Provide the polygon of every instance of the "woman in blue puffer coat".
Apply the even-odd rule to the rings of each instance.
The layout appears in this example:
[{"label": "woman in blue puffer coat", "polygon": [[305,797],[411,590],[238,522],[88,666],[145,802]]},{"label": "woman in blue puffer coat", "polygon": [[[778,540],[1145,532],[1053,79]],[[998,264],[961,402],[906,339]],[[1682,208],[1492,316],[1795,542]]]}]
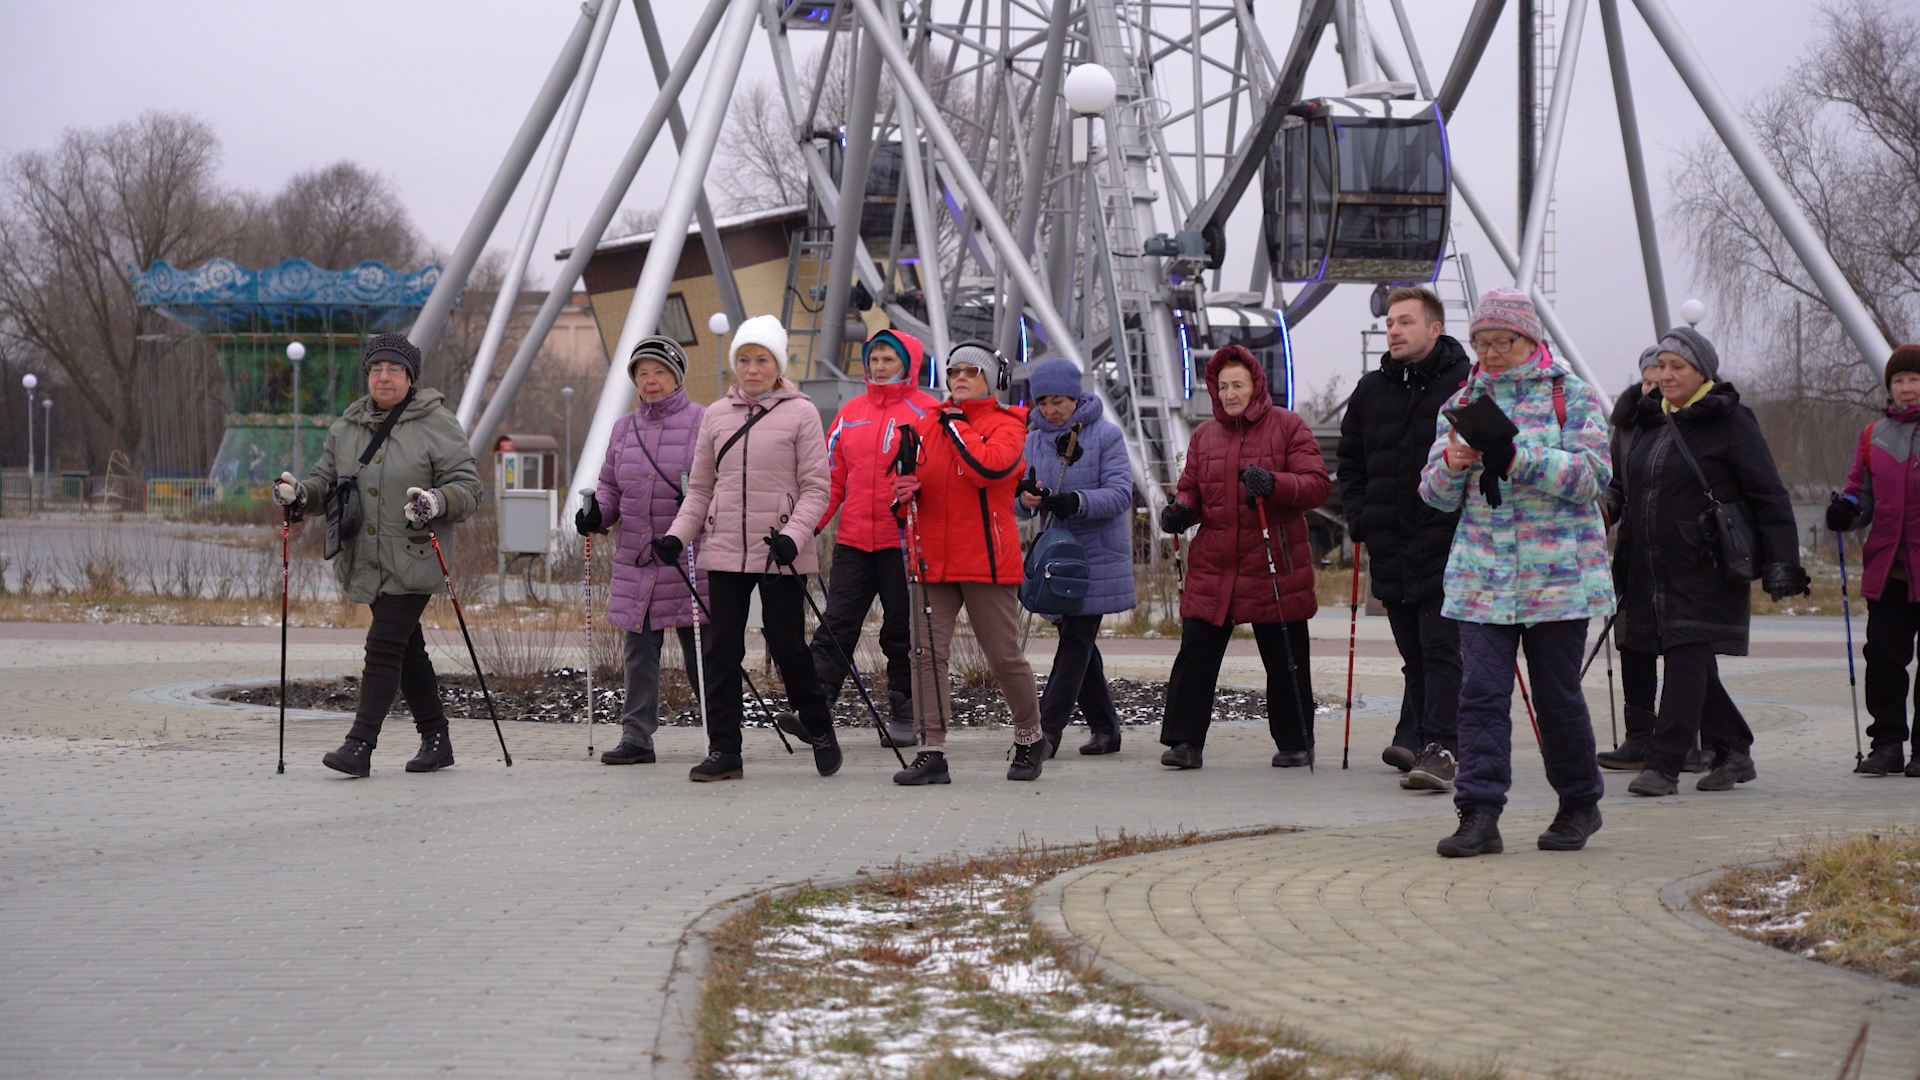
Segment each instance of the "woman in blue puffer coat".
[{"label": "woman in blue puffer coat", "polygon": [[1131,548],[1132,479],[1123,432],[1104,417],[1099,397],[1083,392],[1081,371],[1067,359],[1055,357],[1041,362],[1032,371],[1028,385],[1036,407],[1023,453],[1031,471],[1021,487],[1016,509],[1021,518],[1040,516],[1065,523],[1087,552],[1091,580],[1084,607],[1078,615],[1055,617],[1060,635],[1054,664],[1041,700],[1041,720],[1050,758],[1057,751],[1077,703],[1093,734],[1079,750],[1084,756],[1117,753],[1121,747],[1120,721],[1108,689],[1096,638],[1103,615],[1128,611],[1136,605]]},{"label": "woman in blue puffer coat", "polygon": [[576,514],[576,530],[583,536],[620,526],[608,599],[608,620],[624,632],[625,700],[621,715],[621,743],[600,757],[604,764],[654,763],[653,736],[658,727],[660,658],[666,629],[677,630],[690,686],[698,686],[695,661],[694,612],[684,574],[658,561],[650,542],[670,528],[679,507],[705,412],[688,397],[683,385],[688,360],[681,346],[672,338],[649,335],[636,344],[627,367],[639,398],[633,411],[615,421],[596,491]]}]

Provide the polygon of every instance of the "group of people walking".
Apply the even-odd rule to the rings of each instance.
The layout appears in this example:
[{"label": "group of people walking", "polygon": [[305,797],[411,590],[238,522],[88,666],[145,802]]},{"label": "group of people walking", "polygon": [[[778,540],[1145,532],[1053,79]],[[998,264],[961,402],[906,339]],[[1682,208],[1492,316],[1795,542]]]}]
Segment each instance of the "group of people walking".
[{"label": "group of people walking", "polygon": [[[1464,857],[1503,850],[1498,823],[1511,782],[1512,696],[1524,653],[1533,723],[1559,810],[1537,841],[1544,850],[1578,850],[1601,825],[1602,768],[1633,770],[1632,794],[1670,796],[1687,770],[1710,792],[1755,779],[1752,733],[1718,677],[1716,656],[1746,654],[1752,580],[1776,600],[1807,592],[1791,506],[1755,417],[1721,373],[1714,345],[1690,326],[1672,329],[1642,356],[1642,377],[1611,408],[1552,351],[1530,298],[1498,288],[1479,298],[1465,347],[1448,334],[1434,293],[1412,286],[1389,293],[1386,355],[1352,392],[1332,478],[1307,423],[1273,400],[1262,364],[1238,345],[1214,351],[1203,370],[1214,418],[1195,429],[1177,486],[1157,518],[1182,567],[1181,634],[1161,723],[1162,765],[1201,769],[1222,661],[1236,626],[1248,623],[1265,667],[1273,767],[1312,766],[1315,752],[1308,621],[1318,609],[1306,518],[1339,485],[1347,527],[1402,658],[1405,695],[1385,760],[1407,788],[1452,792],[1460,824],[1437,850]],[[626,696],[609,765],[654,763],[662,647],[671,629],[704,702],[709,754],[689,772],[696,783],[741,779],[745,628],[754,595],[789,709],[776,722],[808,745],[823,777],[843,764],[830,709],[851,675],[872,707],[882,744],[916,752],[893,780],[907,786],[949,783],[950,656],[961,611],[1014,718],[1007,779],[1038,780],[1078,710],[1090,731],[1080,755],[1117,754],[1123,738],[1098,642],[1103,618],[1134,607],[1135,491],[1125,439],[1070,361],[1048,358],[1029,372],[1031,408],[1005,403],[1011,367],[990,345],[962,342],[943,361],[945,397],[931,393],[923,343],[891,328],[864,343],[865,390],[824,427],[812,402],[788,377],[788,334],[775,317],[745,320],[730,344],[728,393],[702,410],[685,393],[686,353],[671,337],[644,337],[627,360],[637,404],[615,424],[598,484],[573,520],[583,537],[619,530],[606,615],[624,634]],[[438,392],[419,387],[420,355],[402,336],[380,335],[364,352],[369,391],[332,426],[320,461],[304,481],[285,474],[272,490],[291,518],[337,502],[352,487],[375,509],[339,532],[334,569],[347,596],[373,610],[356,723],[327,766],[364,777],[392,699],[405,695],[422,741],[408,771],[437,771],[455,760],[418,620],[442,581],[431,561],[482,498],[475,462]],[[1920,773],[1905,757],[1907,673],[1920,620],[1920,346],[1903,346],[1887,364],[1887,414],[1862,433],[1853,470],[1826,513],[1834,531],[1866,527],[1867,680],[1873,747],[1859,771]],[[1048,613],[1059,639],[1044,695],[1023,650],[1021,587],[1028,579],[1018,522],[1036,519],[1043,530],[1063,526],[1086,563],[1070,613]],[[1627,740],[1599,752],[1580,683],[1593,619],[1621,650]],[[853,661],[873,600],[881,601],[885,686],[869,685]],[[815,538],[837,522],[823,612],[808,589],[820,567]]]}]

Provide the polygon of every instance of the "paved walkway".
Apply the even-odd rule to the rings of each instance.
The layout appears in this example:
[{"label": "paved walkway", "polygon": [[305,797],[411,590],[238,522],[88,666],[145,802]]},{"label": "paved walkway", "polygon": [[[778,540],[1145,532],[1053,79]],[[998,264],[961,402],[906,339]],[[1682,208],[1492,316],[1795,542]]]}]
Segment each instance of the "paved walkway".
[{"label": "paved walkway", "polygon": [[[1718,798],[1731,822],[1682,826],[1687,846],[1656,868],[1628,844],[1639,828],[1652,849],[1709,799],[1699,795],[1649,808],[1610,798],[1604,844],[1562,863],[1519,847],[1551,800],[1531,753],[1521,755],[1511,828],[1516,854],[1460,865],[1424,855],[1445,827],[1446,802],[1401,791],[1375,757],[1392,721],[1392,660],[1362,656],[1353,770],[1337,770],[1338,724],[1321,723],[1324,764],[1317,774],[1270,769],[1263,721],[1222,725],[1198,774],[1162,771],[1150,732],[1131,733],[1117,758],[1056,760],[1036,785],[1004,782],[1005,733],[962,732],[954,742],[956,781],[950,788],[903,790],[886,783],[893,756],[854,735],[843,774],[823,781],[764,732],[749,732],[746,782],[691,786],[683,772],[702,752],[699,731],[663,731],[661,765],[611,770],[586,761],[583,727],[508,724],[516,766],[502,768],[488,723],[455,721],[456,769],[425,777],[401,772],[411,733],[398,724],[365,781],[342,779],[317,763],[344,730],[341,718],[292,719],[286,775],[276,775],[272,716],[182,705],[182,683],[272,678],[279,657],[274,631],[0,625],[0,1076],[584,1075],[611,1072],[675,1075],[656,1047],[681,1019],[662,1016],[662,992],[685,928],[717,903],[773,885],[1019,842],[1083,840],[1103,831],[1293,824],[1315,832],[1189,855],[1222,860],[1200,875],[1241,902],[1343,880],[1372,906],[1401,874],[1407,910],[1430,892],[1450,896],[1447,875],[1504,873],[1559,882],[1569,868],[1634,863],[1611,924],[1726,949],[1648,900],[1673,878],[1733,861],[1813,818],[1838,825],[1893,820],[1920,782],[1853,782],[1844,698],[1832,698],[1838,624],[1807,620],[1768,630],[1782,658],[1742,662],[1757,673],[1735,684],[1761,732],[1761,782]],[[1778,956],[1750,954],[1742,985],[1796,998],[1847,1030],[1869,1007],[1830,993],[1831,975]],[[1544,960],[1569,951],[1570,933],[1522,919],[1500,932],[1502,970],[1535,1001],[1551,998]],[[1340,1042],[1365,1042],[1309,1001],[1248,986],[1201,998],[1285,1016]],[[295,633],[293,672],[334,675],[358,666],[355,634]],[[1343,613],[1316,626],[1315,680],[1324,692],[1345,680]],[[1152,942],[1176,917],[1116,905],[1102,946]],[[1748,1075],[1735,1059],[1616,1062],[1637,1075]],[[1604,1011],[1634,958],[1608,955],[1582,965],[1615,977],[1580,983],[1583,1011]],[[1643,1008],[1614,1027],[1635,1039],[1689,1029],[1663,1004]],[[1115,674],[1163,675],[1174,643],[1115,656]],[[1360,936],[1310,966],[1364,984]],[[1720,1026],[1747,1044],[1784,1027],[1733,1011]],[[1816,1055],[1798,1075],[1831,1075],[1825,1029],[1788,1050]],[[1254,979],[1242,963],[1192,964],[1184,972]],[[1537,1043],[1555,1032],[1512,1011],[1504,1019]],[[1253,679],[1251,643],[1227,665],[1229,680]],[[1340,922],[1309,924],[1317,947],[1336,949]],[[1068,918],[1085,915],[1090,877],[1068,891]],[[1516,908],[1481,879],[1487,918]],[[1875,1021],[1874,1046],[1891,1046],[1901,1023]],[[1160,880],[1178,872],[1133,864],[1118,871]],[[1603,719],[1605,679],[1597,668],[1588,685]],[[1874,987],[1886,1009],[1906,1008],[1906,995]],[[1363,639],[1385,640],[1384,620],[1362,620]],[[1479,1052],[1422,1040],[1426,1054]],[[1262,935],[1295,946],[1269,919]]]}]

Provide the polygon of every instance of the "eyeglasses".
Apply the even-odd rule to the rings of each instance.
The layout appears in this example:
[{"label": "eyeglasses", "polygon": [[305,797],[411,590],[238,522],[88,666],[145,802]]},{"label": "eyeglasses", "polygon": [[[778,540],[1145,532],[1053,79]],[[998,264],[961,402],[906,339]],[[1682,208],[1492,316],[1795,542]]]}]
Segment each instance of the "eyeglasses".
[{"label": "eyeglasses", "polygon": [[949,379],[959,375],[974,378],[982,376],[982,369],[975,365],[965,364],[949,366],[945,371]]},{"label": "eyeglasses", "polygon": [[1476,352],[1481,354],[1494,353],[1503,353],[1512,349],[1516,343],[1523,339],[1516,335],[1504,335],[1499,337],[1485,338],[1474,338],[1471,343]]},{"label": "eyeglasses", "polygon": [[404,376],[408,375],[408,369],[403,365],[389,361],[377,361],[367,367],[368,373],[389,376]]}]

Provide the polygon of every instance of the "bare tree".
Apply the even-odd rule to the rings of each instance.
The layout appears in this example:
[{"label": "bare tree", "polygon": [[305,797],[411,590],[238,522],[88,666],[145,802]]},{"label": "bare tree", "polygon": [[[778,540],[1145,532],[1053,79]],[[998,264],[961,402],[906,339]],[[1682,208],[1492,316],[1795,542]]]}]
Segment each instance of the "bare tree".
[{"label": "bare tree", "polygon": [[713,179],[729,210],[737,212],[795,205],[806,200],[807,180],[800,147],[781,92],[765,82],[755,82],[732,100],[726,120],[723,158]]},{"label": "bare tree", "polygon": [[345,159],[325,167],[295,174],[278,194],[258,206],[236,259],[255,266],[270,265],[288,257],[301,256],[326,269],[343,269],[365,260],[376,260],[403,271],[419,266],[424,244],[408,213],[388,179]]},{"label": "bare tree", "polygon": [[66,377],[69,419],[87,416],[113,435],[116,446],[135,453],[142,442],[141,370],[136,343],[138,317],[127,272],[163,259],[189,267],[230,249],[247,212],[242,202],[215,181],[220,144],[208,124],[186,114],[151,112],[134,121],[99,130],[68,130],[54,150],[16,154],[0,168],[0,335],[58,365]]}]

